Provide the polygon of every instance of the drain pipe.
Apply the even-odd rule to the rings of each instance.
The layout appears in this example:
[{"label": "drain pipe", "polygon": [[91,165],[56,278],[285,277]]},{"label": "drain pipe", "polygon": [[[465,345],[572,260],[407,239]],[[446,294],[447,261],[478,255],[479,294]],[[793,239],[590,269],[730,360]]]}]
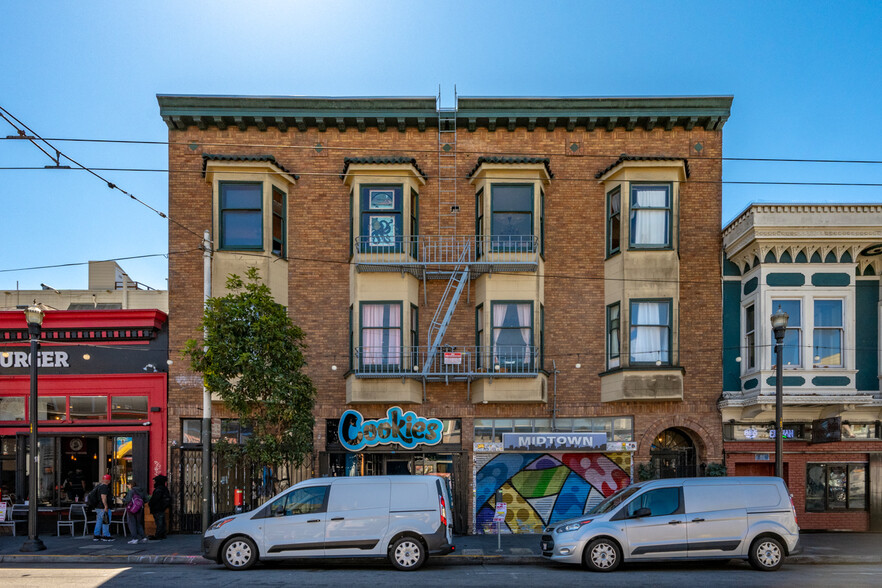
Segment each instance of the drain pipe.
[{"label": "drain pipe", "polygon": [[556,368],[556,360],[552,359],[553,372],[552,370],[553,378],[553,399],[552,418],[551,425],[552,431],[556,431],[556,403],[557,381],[557,375],[559,372]]}]

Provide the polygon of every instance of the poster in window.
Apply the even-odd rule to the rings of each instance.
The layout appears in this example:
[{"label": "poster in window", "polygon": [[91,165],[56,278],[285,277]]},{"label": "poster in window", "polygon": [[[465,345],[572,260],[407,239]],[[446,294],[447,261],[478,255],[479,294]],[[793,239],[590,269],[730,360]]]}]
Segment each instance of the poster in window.
[{"label": "poster in window", "polygon": [[370,246],[391,246],[395,244],[395,235],[399,232],[396,225],[397,217],[393,216],[385,216],[373,215],[369,217]]},{"label": "poster in window", "polygon": [[841,440],[841,417],[835,417],[826,419],[812,420],[812,443],[822,443],[837,442]]},{"label": "poster in window", "polygon": [[369,210],[394,210],[394,190],[373,190],[369,190]]}]

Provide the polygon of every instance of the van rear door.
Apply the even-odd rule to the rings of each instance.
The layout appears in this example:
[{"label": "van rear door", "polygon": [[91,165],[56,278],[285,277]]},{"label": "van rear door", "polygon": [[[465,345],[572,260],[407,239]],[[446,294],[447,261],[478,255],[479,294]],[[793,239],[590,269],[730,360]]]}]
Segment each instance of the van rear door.
[{"label": "van rear door", "polygon": [[363,477],[353,481],[344,480],[332,485],[329,501],[325,539],[325,551],[328,556],[353,556],[381,553],[385,546],[379,545],[381,539],[386,535],[389,523],[390,483],[386,478]]},{"label": "van rear door", "polygon": [[724,485],[691,485],[687,482],[683,487],[686,511],[686,527],[690,556],[719,556],[727,554],[737,555],[741,553],[747,530],[747,518],[745,504],[745,493],[749,487],[738,484]]}]

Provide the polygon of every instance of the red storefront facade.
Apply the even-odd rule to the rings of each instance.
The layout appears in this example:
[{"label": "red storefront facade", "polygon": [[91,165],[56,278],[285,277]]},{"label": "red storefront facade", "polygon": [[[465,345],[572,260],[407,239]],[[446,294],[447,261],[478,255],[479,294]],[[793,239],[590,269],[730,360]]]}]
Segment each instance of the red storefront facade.
[{"label": "red storefront facade", "polygon": [[[68,481],[82,478],[86,491],[106,473],[111,474],[114,495],[124,494],[126,482],[133,480],[147,489],[156,474],[167,474],[167,379],[168,359],[167,314],[157,310],[98,310],[90,311],[46,311],[38,360],[39,475],[38,500],[43,504],[64,505],[79,498]],[[0,483],[4,496],[11,495],[18,501],[26,500],[28,490],[28,426],[30,382],[28,336],[23,312],[0,312]]]}]

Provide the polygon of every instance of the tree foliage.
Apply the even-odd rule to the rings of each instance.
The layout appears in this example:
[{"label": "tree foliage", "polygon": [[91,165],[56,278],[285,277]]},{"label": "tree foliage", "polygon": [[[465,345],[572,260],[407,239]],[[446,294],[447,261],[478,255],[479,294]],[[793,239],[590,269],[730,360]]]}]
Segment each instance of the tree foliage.
[{"label": "tree foliage", "polygon": [[191,369],[202,374],[206,388],[221,397],[226,407],[238,415],[241,423],[253,429],[242,450],[250,458],[266,464],[275,465],[287,462],[299,466],[311,451],[314,420],[315,387],[303,370],[306,365],[304,357],[304,333],[289,318],[285,307],[274,301],[268,287],[262,282],[256,269],[250,267],[244,280],[236,275],[230,275],[227,281],[228,295],[208,299],[202,323],[206,331],[205,342],[193,339],[187,341],[184,356],[189,358]]}]

